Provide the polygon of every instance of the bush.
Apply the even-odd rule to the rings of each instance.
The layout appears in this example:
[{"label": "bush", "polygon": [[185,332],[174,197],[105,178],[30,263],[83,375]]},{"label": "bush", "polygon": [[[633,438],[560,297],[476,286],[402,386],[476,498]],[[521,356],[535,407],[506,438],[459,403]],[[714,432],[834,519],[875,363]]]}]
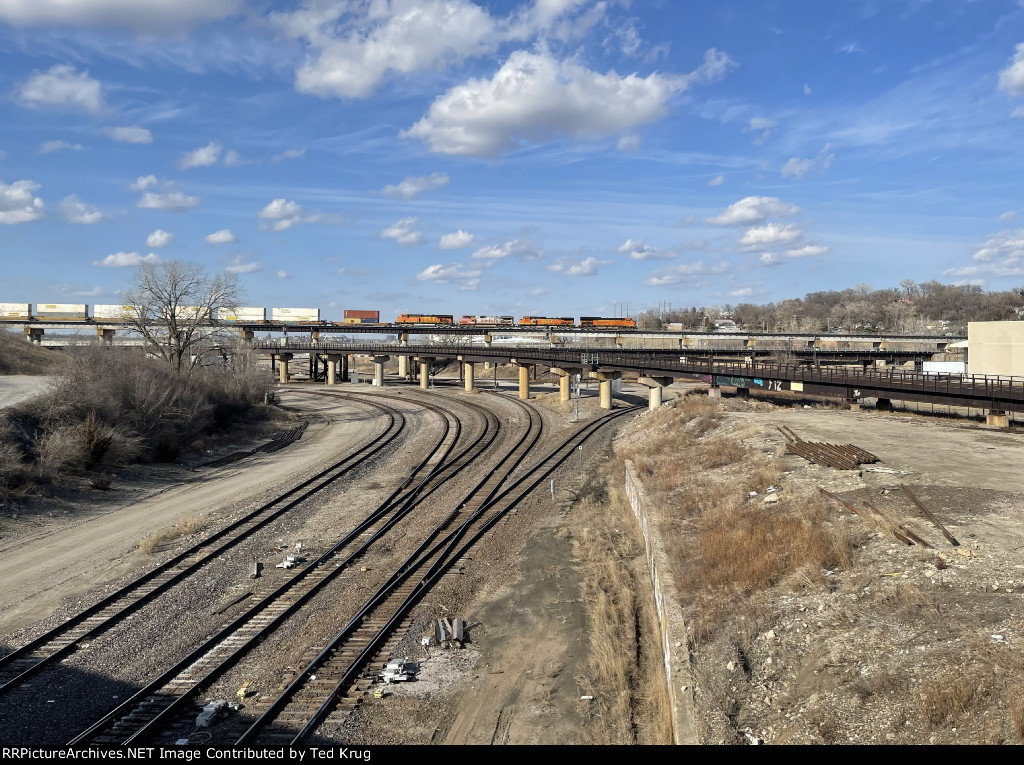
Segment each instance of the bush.
[{"label": "bush", "polygon": [[261,404],[272,380],[269,372],[257,368],[255,355],[245,348],[232,353],[225,365],[194,369],[191,374],[174,372],[166,363],[147,357],[141,350],[88,346],[68,349],[51,390],[4,414],[0,424],[0,481],[10,489],[30,473],[33,462],[38,479],[102,471],[106,468],[141,461],[176,459],[182,443],[191,443],[249,417],[255,404]]}]

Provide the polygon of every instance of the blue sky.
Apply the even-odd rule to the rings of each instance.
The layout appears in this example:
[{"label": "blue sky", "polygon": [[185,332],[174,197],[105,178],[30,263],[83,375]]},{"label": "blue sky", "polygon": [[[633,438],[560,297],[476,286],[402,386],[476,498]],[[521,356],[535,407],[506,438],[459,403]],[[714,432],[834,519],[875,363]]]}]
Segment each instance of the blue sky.
[{"label": "blue sky", "polygon": [[405,311],[558,315],[622,315],[667,302],[675,306],[759,303],[863,283],[886,288],[904,280],[978,283],[991,290],[1024,285],[1024,2],[1015,0],[835,0],[831,2],[684,2],[605,0],[291,0],[0,0],[0,302],[117,303],[140,259],[186,260],[239,271],[250,306],[321,308],[323,319],[340,319],[344,308],[379,310],[386,319]]}]

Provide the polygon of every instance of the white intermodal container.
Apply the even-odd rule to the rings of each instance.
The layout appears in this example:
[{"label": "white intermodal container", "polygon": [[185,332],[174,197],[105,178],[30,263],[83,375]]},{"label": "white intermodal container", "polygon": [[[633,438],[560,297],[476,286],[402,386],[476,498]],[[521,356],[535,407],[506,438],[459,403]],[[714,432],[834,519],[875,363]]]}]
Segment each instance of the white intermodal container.
[{"label": "white intermodal container", "polygon": [[41,304],[37,303],[34,316],[37,320],[52,321],[65,321],[84,320],[89,318],[88,306],[84,304]]},{"label": "white intermodal container", "polygon": [[124,321],[134,318],[136,311],[135,305],[103,305],[97,304],[93,306],[93,320]]},{"label": "white intermodal container", "polygon": [[320,321],[320,309],[316,308],[272,308],[272,320],[276,323],[315,323]]},{"label": "white intermodal container", "polygon": [[26,320],[32,318],[31,304],[11,303],[0,303],[0,319],[15,320]]},{"label": "white intermodal container", "polygon": [[217,318],[221,321],[237,323],[264,323],[266,320],[266,309],[259,307],[244,307],[240,306],[233,309],[229,308],[219,308],[217,312]]}]

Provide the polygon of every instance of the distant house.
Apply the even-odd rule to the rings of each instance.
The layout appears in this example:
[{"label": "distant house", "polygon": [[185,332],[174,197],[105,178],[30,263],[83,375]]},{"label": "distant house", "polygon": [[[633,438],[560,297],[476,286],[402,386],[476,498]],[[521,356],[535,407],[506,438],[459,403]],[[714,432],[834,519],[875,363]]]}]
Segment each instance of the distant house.
[{"label": "distant house", "polygon": [[733,320],[729,319],[715,320],[715,331],[724,333],[729,332],[741,332],[742,330]]}]

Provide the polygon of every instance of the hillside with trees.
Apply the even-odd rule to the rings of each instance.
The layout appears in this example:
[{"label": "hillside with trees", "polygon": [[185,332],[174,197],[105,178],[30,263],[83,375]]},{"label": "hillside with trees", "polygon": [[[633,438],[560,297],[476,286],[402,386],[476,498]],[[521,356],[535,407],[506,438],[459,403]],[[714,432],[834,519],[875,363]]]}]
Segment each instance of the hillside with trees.
[{"label": "hillside with trees", "polygon": [[742,303],[734,305],[691,307],[680,309],[662,307],[644,312],[636,317],[640,327],[650,329],[664,328],[671,324],[681,324],[683,329],[701,330],[713,328],[717,320],[729,318],[746,331],[787,332],[882,332],[892,334],[940,334],[965,332],[968,321],[1018,320],[1024,315],[1024,287],[1005,291],[986,291],[976,284],[946,285],[935,280],[920,283],[908,279],[901,282],[898,287],[875,289],[865,283],[839,291],[831,290],[808,293],[803,297],[762,304]]}]

